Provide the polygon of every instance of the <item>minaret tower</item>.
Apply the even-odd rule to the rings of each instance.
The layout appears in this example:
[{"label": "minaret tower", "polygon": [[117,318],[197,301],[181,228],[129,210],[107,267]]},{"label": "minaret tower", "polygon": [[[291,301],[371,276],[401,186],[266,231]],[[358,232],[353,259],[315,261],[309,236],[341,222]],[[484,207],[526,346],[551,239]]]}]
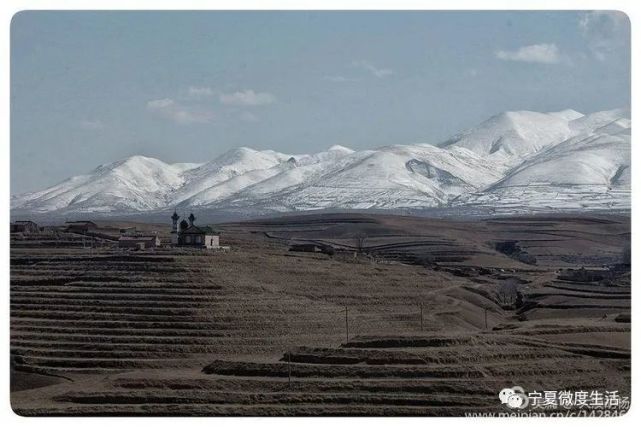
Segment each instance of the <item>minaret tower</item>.
[{"label": "minaret tower", "polygon": [[171,242],[174,246],[178,243],[178,225],[179,215],[178,215],[175,210],[173,214],[171,217],[172,221]]},{"label": "minaret tower", "polygon": [[179,218],[180,218],[178,214],[177,214],[175,210],[172,216],[171,215],[172,223],[172,233],[176,233],[177,231],[177,226]]},{"label": "minaret tower", "polygon": [[190,227],[191,226],[195,225],[194,224],[194,222],[196,218],[193,214],[194,213],[190,213],[189,217],[188,218]]}]

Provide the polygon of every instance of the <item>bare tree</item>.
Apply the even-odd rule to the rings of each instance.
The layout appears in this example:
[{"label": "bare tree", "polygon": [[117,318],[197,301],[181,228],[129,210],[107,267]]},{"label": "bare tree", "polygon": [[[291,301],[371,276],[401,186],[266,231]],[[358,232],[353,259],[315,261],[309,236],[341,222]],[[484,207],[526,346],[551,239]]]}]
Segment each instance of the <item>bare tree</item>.
[{"label": "bare tree", "polygon": [[358,253],[364,253],[365,251],[365,242],[367,238],[367,235],[363,233],[357,233],[355,236],[355,246]]},{"label": "bare tree", "polygon": [[508,280],[501,284],[497,292],[497,298],[499,303],[503,306],[512,306],[516,303],[519,292],[515,281],[511,280]]}]

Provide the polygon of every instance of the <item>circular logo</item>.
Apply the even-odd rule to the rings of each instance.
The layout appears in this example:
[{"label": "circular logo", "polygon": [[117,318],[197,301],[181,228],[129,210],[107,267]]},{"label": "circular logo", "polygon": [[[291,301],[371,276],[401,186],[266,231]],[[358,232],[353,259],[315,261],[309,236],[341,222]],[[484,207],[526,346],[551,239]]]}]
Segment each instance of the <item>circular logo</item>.
[{"label": "circular logo", "polygon": [[511,409],[523,409],[527,407],[529,403],[529,399],[522,387],[516,386],[515,387],[502,389],[499,393],[499,397],[500,401]]},{"label": "circular logo", "polygon": [[515,394],[514,390],[511,388],[505,388],[500,391],[499,396],[501,403],[506,404],[508,403],[508,400],[510,396]]}]

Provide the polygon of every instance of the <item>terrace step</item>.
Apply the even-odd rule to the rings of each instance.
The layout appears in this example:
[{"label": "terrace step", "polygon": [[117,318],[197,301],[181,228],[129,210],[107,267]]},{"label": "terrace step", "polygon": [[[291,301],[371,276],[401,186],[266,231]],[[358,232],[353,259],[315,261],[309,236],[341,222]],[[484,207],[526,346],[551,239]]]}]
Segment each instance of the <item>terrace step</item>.
[{"label": "terrace step", "polygon": [[256,405],[275,404],[292,405],[325,404],[334,405],[339,404],[356,405],[360,404],[394,406],[446,407],[491,405],[495,403],[496,398],[492,396],[471,397],[463,394],[445,396],[402,393],[366,393],[360,392],[342,393],[338,392],[324,393],[279,392],[261,393],[221,391],[193,390],[188,392],[174,391],[155,391],[149,392],[144,391],[67,393],[58,397],[59,401],[81,404],[185,404],[221,404]]},{"label": "terrace step", "polygon": [[89,415],[94,416],[136,416],[154,414],[154,416],[214,416],[218,415],[253,416],[396,416],[447,416],[496,411],[496,406],[481,406],[475,407],[465,406],[439,407],[368,405],[355,405],[351,404],[335,405],[324,404],[312,405],[308,404],[302,405],[243,405],[233,404],[229,405],[181,404],[99,405],[60,405],[54,407],[38,408],[19,408],[19,414],[26,416],[50,415],[73,416]]}]

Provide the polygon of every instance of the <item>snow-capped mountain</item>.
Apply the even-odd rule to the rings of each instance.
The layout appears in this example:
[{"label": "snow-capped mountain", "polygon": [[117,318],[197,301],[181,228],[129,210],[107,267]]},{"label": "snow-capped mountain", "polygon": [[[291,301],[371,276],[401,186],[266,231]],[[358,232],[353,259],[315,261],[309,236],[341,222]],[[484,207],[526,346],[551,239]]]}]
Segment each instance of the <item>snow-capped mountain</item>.
[{"label": "snow-capped mountain", "polygon": [[598,209],[606,208],[629,209],[630,169],[630,123],[628,110],[613,110],[584,115],[573,110],[548,113],[524,111],[502,113],[440,144],[391,145],[370,150],[356,151],[338,145],[316,154],[286,154],[268,150],[260,151],[244,147],[236,148],[204,164],[183,163],[168,164],[156,159],[139,156],[100,166],[86,175],[73,177],[42,191],[13,196],[11,201],[13,213],[45,213],[70,214],[87,212],[114,214],[163,211],[179,207],[197,207],[203,210],[263,213],[323,209],[416,209],[446,207],[481,209],[485,212],[525,212],[537,210]]},{"label": "snow-capped mountain", "polygon": [[582,209],[609,209],[626,210],[630,208],[631,164],[631,123],[625,110],[612,110],[581,117],[570,121],[569,125],[575,135],[559,143],[551,145],[527,157],[517,166],[511,169],[503,178],[481,192],[464,194],[454,201],[453,205],[482,207],[500,212],[521,212]]},{"label": "snow-capped mountain", "polygon": [[185,182],[184,174],[190,170],[190,166],[184,164],[170,165],[156,159],[140,156],[135,156],[109,164],[102,165],[85,175],[75,176],[45,190],[26,194],[12,198],[12,208],[18,208],[40,212],[46,212],[72,209],[78,211],[142,211],[162,208],[168,203],[167,195],[183,186]]},{"label": "snow-capped mountain", "polygon": [[581,113],[571,110],[565,110],[560,112],[548,113],[541,113],[528,111],[506,112],[496,115],[474,128],[456,135],[440,145],[441,147],[456,146],[468,149],[481,156],[490,158],[508,166],[513,166],[519,163],[526,156],[537,152],[546,147],[560,142],[570,137],[574,134],[569,124],[583,117]]},{"label": "snow-capped mountain", "polygon": [[[248,184],[257,182],[269,176],[268,170],[288,160],[290,156],[272,151],[258,151],[245,147],[241,147],[227,152],[215,159],[185,172],[183,176],[188,185],[184,185],[171,194],[171,200],[175,202],[193,198],[197,200],[203,198],[202,193],[210,193],[210,197],[215,197],[219,194],[227,194],[235,186],[231,183],[229,190],[220,189],[220,185],[236,178],[237,190],[243,187],[237,178],[253,172],[255,179],[248,176],[242,181]],[[216,192],[217,187],[222,191]]]}]

